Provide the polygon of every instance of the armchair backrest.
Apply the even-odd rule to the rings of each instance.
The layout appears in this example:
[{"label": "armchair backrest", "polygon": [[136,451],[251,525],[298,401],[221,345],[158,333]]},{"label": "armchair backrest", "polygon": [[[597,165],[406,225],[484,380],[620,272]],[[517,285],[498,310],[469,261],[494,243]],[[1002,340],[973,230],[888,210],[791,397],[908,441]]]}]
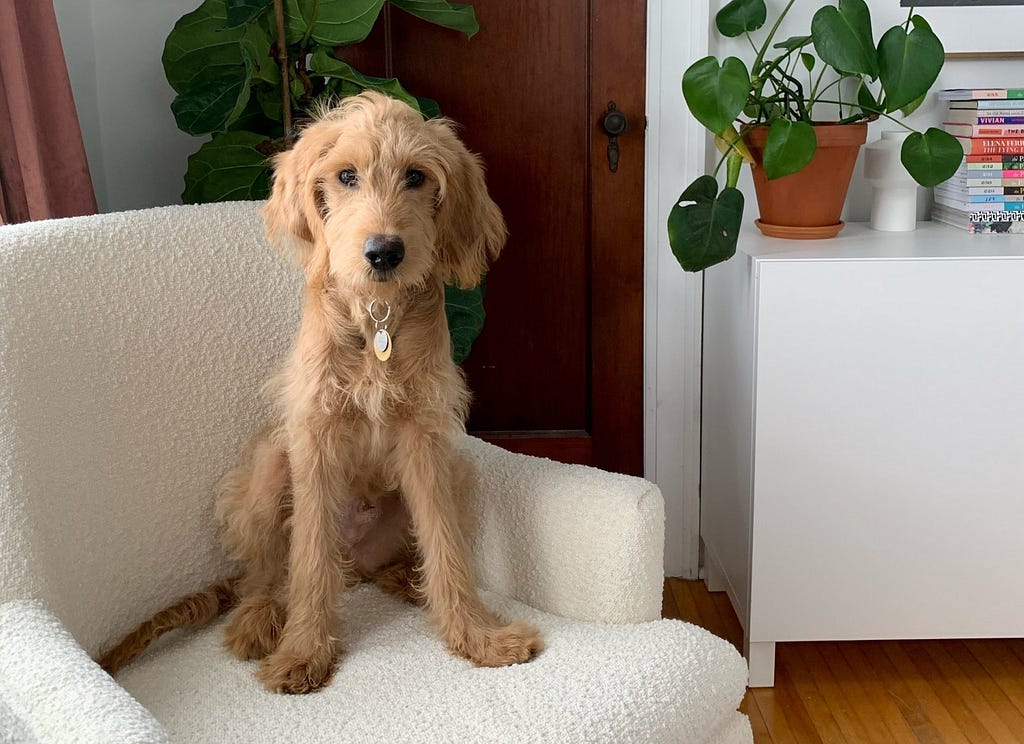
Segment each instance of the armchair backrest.
[{"label": "armchair backrest", "polygon": [[260,386],[287,350],[298,324],[301,276],[266,245],[257,202],[240,202],[199,206],[181,206],[0,227],[0,601],[37,596],[45,601],[82,645],[92,653],[165,603],[222,576],[227,568],[217,547],[212,509],[214,485],[242,444],[269,416]]}]

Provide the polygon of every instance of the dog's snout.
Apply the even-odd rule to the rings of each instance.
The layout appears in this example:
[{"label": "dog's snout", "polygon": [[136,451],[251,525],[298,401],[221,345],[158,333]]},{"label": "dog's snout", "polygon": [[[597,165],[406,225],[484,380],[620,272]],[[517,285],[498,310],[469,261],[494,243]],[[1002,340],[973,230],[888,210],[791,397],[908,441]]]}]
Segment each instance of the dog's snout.
[{"label": "dog's snout", "polygon": [[402,261],[405,255],[405,247],[402,238],[397,235],[388,235],[376,234],[367,238],[364,244],[364,254],[366,259],[375,270],[385,271],[396,268]]}]

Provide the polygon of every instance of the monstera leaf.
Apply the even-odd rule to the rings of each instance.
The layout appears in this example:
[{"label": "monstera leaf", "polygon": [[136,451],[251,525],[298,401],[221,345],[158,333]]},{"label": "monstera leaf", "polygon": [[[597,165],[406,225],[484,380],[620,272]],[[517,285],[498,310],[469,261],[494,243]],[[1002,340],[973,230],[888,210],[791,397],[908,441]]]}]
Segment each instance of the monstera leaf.
[{"label": "monstera leaf", "polygon": [[949,179],[958,168],[964,157],[963,147],[957,139],[948,133],[933,127],[923,133],[915,132],[908,136],[901,147],[901,161],[908,172],[921,186],[932,187]]},{"label": "monstera leaf", "polygon": [[879,78],[886,95],[886,111],[890,112],[907,107],[925,95],[937,78],[944,61],[944,50],[941,42],[924,20],[916,15],[912,17],[915,26],[908,35],[900,25],[889,29],[882,37],[878,46]]},{"label": "monstera leaf", "polygon": [[717,12],[715,20],[716,26],[720,33],[727,37],[735,37],[745,33],[759,29],[764,25],[767,15],[767,8],[764,0],[731,0]]},{"label": "monstera leaf", "polygon": [[813,127],[806,122],[775,119],[770,126],[763,156],[763,164],[766,177],[770,180],[782,177],[797,172],[805,167],[812,159],[816,150],[816,137]]},{"label": "monstera leaf", "polygon": [[820,8],[813,17],[811,27],[816,52],[820,59],[842,73],[865,74],[873,79],[878,76],[878,60],[872,34],[870,12],[864,0],[839,0],[838,7],[827,5]]},{"label": "monstera leaf", "polygon": [[743,212],[744,200],[741,192],[735,188],[727,186],[718,194],[718,184],[715,178],[706,175],[698,178],[681,194],[668,219],[668,230],[671,250],[684,270],[694,272],[699,271],[729,258],[735,253]]},{"label": "monstera leaf", "polygon": [[688,107],[699,122],[712,132],[722,132],[730,126],[746,104],[750,81],[746,67],[738,58],[728,57],[720,66],[716,57],[710,56],[696,61],[685,71],[682,81],[682,90]]}]

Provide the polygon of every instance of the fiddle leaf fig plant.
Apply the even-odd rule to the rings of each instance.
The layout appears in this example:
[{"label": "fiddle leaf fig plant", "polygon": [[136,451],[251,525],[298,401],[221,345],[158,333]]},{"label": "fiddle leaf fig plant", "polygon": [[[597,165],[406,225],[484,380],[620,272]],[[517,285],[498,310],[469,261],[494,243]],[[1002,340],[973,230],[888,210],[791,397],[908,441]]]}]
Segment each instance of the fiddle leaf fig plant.
[{"label": "fiddle leaf fig plant", "polygon": [[[919,133],[892,115],[910,115],[924,100],[944,64],[944,47],[925,19],[910,9],[905,23],[889,28],[876,43],[866,0],[841,0],[821,6],[812,18],[810,33],[776,42],[776,33],[795,1],[789,0],[759,43],[751,36],[768,22],[765,0],[730,0],[715,16],[716,29],[724,37],[747,37],[755,57],[749,65],[733,55],[721,61],[711,55],[693,63],[682,76],[682,92],[690,113],[713,134],[722,156],[712,175],[701,176],[683,192],[668,217],[668,232],[672,251],[686,271],[699,271],[734,255],[743,213],[743,197],[736,187],[742,163],[753,161],[743,139],[752,127],[769,128],[762,161],[767,179],[777,179],[801,170],[812,160],[818,144],[813,126],[828,121],[845,124],[889,118],[912,132],[902,145],[901,160],[910,175],[922,186],[931,187],[953,176],[963,157],[962,147],[953,136],[934,127]],[[724,163],[726,167],[725,185],[719,191],[717,177]]]},{"label": "fiddle leaf fig plant", "polygon": [[[270,190],[270,156],[287,148],[300,117],[319,103],[374,89],[407,103],[427,117],[441,116],[435,101],[409,93],[397,79],[364,75],[336,55],[340,48],[364,41],[381,17],[386,0],[205,0],[198,8],[177,20],[166,41],[162,58],[165,74],[176,95],[171,107],[178,128],[191,135],[210,136],[188,160],[182,201],[188,203],[265,199]],[[483,285],[475,289],[445,288],[454,360],[463,362],[483,325]],[[430,23],[473,36],[479,28],[472,6],[443,0],[388,0],[390,5]]]}]

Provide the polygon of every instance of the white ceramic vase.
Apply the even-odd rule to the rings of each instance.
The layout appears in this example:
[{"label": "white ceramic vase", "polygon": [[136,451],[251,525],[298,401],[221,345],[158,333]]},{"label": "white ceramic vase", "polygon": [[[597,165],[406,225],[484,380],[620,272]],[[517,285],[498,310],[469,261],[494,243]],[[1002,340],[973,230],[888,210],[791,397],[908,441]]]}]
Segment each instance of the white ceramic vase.
[{"label": "white ceramic vase", "polygon": [[900,154],[903,143],[910,131],[883,131],[880,138],[864,147],[864,177],[874,187],[870,223],[872,229],[883,231],[911,231],[916,229],[917,193],[918,184],[902,165]]}]

